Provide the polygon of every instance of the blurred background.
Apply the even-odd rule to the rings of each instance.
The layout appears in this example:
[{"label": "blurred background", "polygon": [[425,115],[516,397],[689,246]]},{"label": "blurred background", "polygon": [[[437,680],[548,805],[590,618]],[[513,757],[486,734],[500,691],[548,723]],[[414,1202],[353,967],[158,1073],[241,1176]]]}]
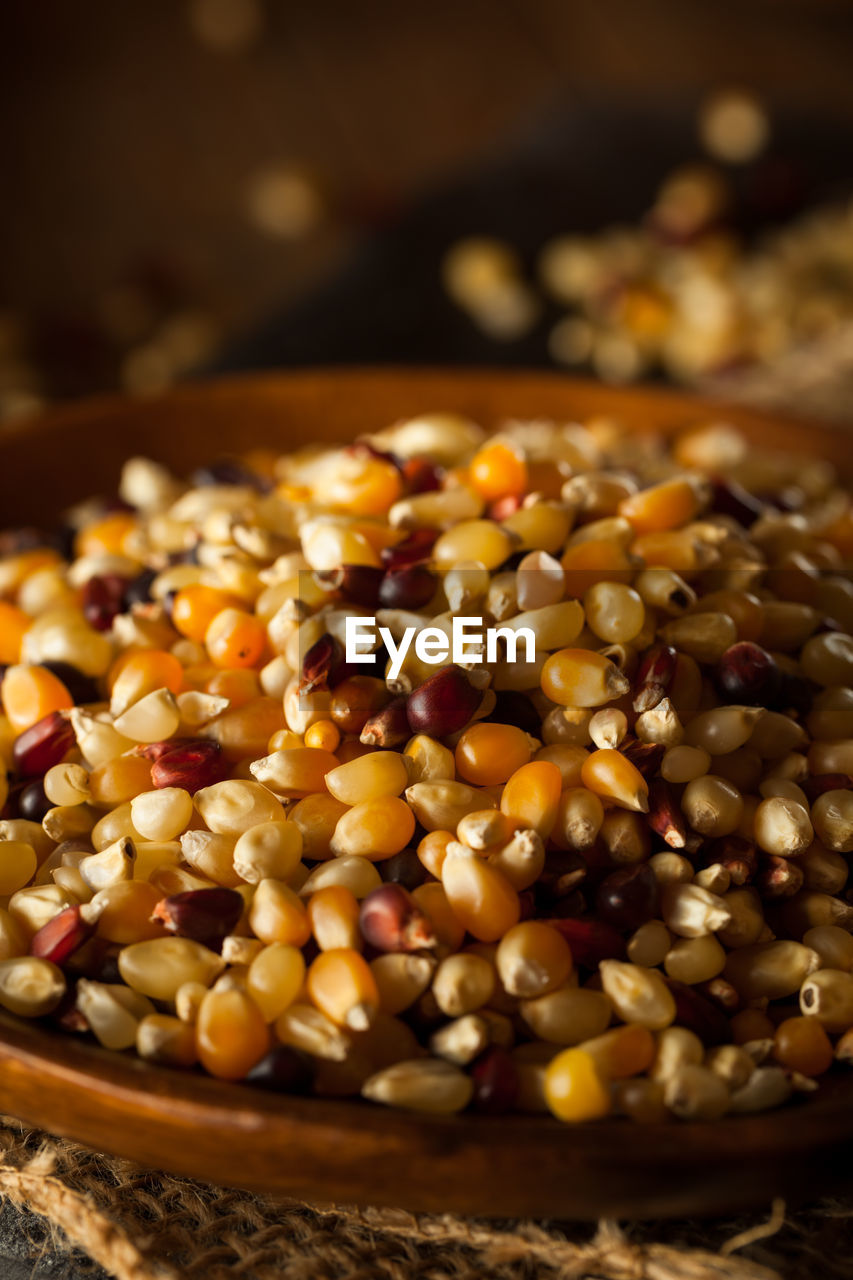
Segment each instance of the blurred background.
[{"label": "blurred background", "polygon": [[201,371],[355,362],[464,363],[563,367],[617,382],[660,379],[848,421],[853,417],[853,4],[846,0],[409,0],[402,5],[386,0],[74,0],[2,0],[0,15],[0,418],[19,418],[51,400],[119,387],[144,395]]}]

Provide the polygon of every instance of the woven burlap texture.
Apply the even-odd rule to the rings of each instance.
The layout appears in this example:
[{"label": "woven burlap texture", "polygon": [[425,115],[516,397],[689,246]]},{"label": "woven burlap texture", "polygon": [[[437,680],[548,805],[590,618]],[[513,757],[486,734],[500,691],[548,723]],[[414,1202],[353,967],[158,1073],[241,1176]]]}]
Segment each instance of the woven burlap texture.
[{"label": "woven burlap texture", "polygon": [[498,1222],[338,1205],[314,1205],[257,1196],[148,1170],[30,1130],[9,1118],[0,1120],[0,1193],[15,1205],[38,1215],[47,1226],[50,1248],[73,1255],[82,1275],[89,1259],[118,1280],[398,1280],[616,1280],[834,1280],[853,1276],[850,1227],[853,1205],[831,1200],[789,1216],[779,1201],[762,1214],[729,1221],[619,1225],[603,1221],[596,1226],[534,1221]]}]

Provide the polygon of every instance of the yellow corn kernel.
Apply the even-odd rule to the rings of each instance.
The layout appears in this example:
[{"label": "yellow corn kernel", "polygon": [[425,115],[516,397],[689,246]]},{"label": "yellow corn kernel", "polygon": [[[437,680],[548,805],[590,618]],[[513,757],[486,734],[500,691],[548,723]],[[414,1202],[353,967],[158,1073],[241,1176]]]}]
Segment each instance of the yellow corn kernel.
[{"label": "yellow corn kernel", "polygon": [[346,855],[363,856],[372,861],[383,861],[404,849],[415,832],[415,817],[408,805],[396,795],[384,795],[354,805],[340,817],[330,843],[330,849],[335,856]]},{"label": "yellow corn kernel", "polygon": [[461,844],[452,844],[442,865],[442,884],[453,912],[465,929],[481,941],[490,942],[502,937],[519,920],[520,904],[517,892],[502,873]]},{"label": "yellow corn kernel", "polygon": [[551,1061],[545,1071],[545,1097],[549,1108],[557,1118],[569,1122],[579,1122],[601,1118],[610,1114],[612,1107],[610,1090],[599,1074],[594,1058],[582,1048],[569,1048],[558,1054]]},{"label": "yellow corn kernel", "polygon": [[261,950],[250,963],[246,980],[246,990],[262,1013],[264,1020],[268,1023],[274,1022],[295,1000],[302,988],[305,976],[305,964],[301,951],[296,947],[288,944],[272,943]]},{"label": "yellow corn kernel", "polygon": [[277,879],[267,878],[260,881],[256,888],[248,885],[242,886],[245,898],[250,894],[248,914],[248,922],[255,935],[268,945],[277,942],[299,947],[304,945],[310,937],[310,926],[304,905],[293,888]]},{"label": "yellow corn kernel", "polygon": [[347,805],[351,805],[385,796],[398,796],[407,785],[409,780],[408,770],[402,755],[392,751],[373,751],[333,768],[325,776],[325,786],[332,796]]}]

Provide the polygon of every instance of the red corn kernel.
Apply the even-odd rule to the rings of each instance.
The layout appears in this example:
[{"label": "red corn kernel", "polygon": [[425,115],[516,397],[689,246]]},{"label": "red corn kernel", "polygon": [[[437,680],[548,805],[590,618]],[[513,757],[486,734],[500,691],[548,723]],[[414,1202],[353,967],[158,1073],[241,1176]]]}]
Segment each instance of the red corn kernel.
[{"label": "red corn kernel", "polygon": [[422,563],[386,572],[379,587],[379,602],[384,608],[414,610],[419,610],[431,600],[436,591],[436,579],[432,572]]},{"label": "red corn kernel", "polygon": [[370,892],[363,900],[360,911],[359,926],[366,942],[384,952],[408,952],[435,945],[436,940],[431,923],[413,900],[407,890],[400,884],[388,883]]},{"label": "red corn kernel", "polygon": [[192,939],[216,951],[221,950],[223,939],[234,930],[243,912],[245,904],[242,895],[233,889],[217,887],[189,890],[161,899],[154,908],[151,919],[162,923],[169,932]]},{"label": "red corn kernel", "polygon": [[204,740],[189,740],[159,755],[152,766],[151,775],[154,788],[179,787],[193,794],[202,788],[226,779],[228,767],[222,756],[221,746],[216,742]]},{"label": "red corn kernel", "polygon": [[440,738],[462,729],[469,721],[480,703],[482,696],[481,692],[473,687],[459,666],[450,665],[434,673],[420,686],[409,695],[406,708],[408,720],[412,733],[426,733],[433,737]]},{"label": "red corn kernel", "polygon": [[706,1047],[732,1042],[732,1033],[729,1020],[721,1007],[717,1004],[713,1003],[693,987],[665,976],[664,980],[671,991],[676,1003],[676,1023],[694,1032]]},{"label": "red corn kernel", "polygon": [[727,703],[757,706],[769,706],[774,703],[780,693],[781,673],[772,655],[755,642],[743,640],[731,645],[721,656],[714,671],[714,682],[722,699]]},{"label": "red corn kernel", "polygon": [[650,827],[673,849],[684,849],[687,843],[687,825],[683,814],[677,801],[672,787],[664,778],[652,778],[649,783],[649,809],[647,820]]},{"label": "red corn kernel", "polygon": [[94,934],[94,925],[86,922],[82,917],[79,905],[72,905],[61,911],[37,931],[30,941],[30,954],[50,961],[61,968],[75,951]]},{"label": "red corn kernel", "polygon": [[369,718],[361,731],[360,740],[363,744],[385,748],[395,747],[407,741],[411,735],[406,709],[407,698],[404,694],[396,697],[382,709]]},{"label": "red corn kernel", "polygon": [[444,473],[442,468],[424,458],[410,458],[403,463],[402,473],[407,493],[413,495],[437,490],[441,487],[442,479]]},{"label": "red corn kernel", "polygon": [[642,657],[635,676],[633,690],[634,694],[633,708],[638,714],[652,709],[661,701],[672,682],[676,670],[677,656],[676,650],[671,645],[661,644],[649,649]]},{"label": "red corn kernel", "polygon": [[733,834],[713,840],[703,851],[703,866],[719,864],[729,871],[732,885],[741,886],[752,881],[758,869],[758,861],[755,846],[743,837]]},{"label": "red corn kernel", "polygon": [[325,633],[309,648],[303,659],[299,691],[305,693],[328,688],[344,664],[342,646],[331,634]]},{"label": "red corn kernel", "polygon": [[812,776],[804,780],[800,784],[810,804],[827,791],[849,789],[853,783],[853,779],[849,774],[837,772]]},{"label": "red corn kernel", "polygon": [[75,733],[68,718],[62,711],[53,711],[22,732],[15,740],[13,748],[13,759],[16,772],[22,777],[42,776],[56,764],[60,763],[75,743]]},{"label": "red corn kernel", "polygon": [[391,547],[384,548],[381,553],[382,564],[389,570],[396,570],[427,561],[431,558],[432,548],[440,534],[440,530],[425,527],[414,530],[401,542]]},{"label": "red corn kernel", "polygon": [[94,629],[100,631],[109,631],[115,618],[124,609],[124,594],[130,583],[130,579],[116,574],[105,574],[92,576],[87,580],[82,589],[82,610],[88,624]]},{"label": "red corn kernel", "polygon": [[494,1045],[484,1051],[473,1064],[470,1075],[474,1083],[472,1102],[474,1110],[486,1114],[502,1114],[512,1110],[516,1102],[518,1091],[518,1073],[510,1054],[502,1046]]},{"label": "red corn kernel", "polygon": [[651,779],[657,772],[666,750],[666,746],[661,743],[646,743],[633,738],[623,740],[618,749],[634,766],[644,778]]},{"label": "red corn kernel", "polygon": [[586,968],[595,969],[603,959],[624,959],[626,952],[625,941],[612,925],[598,920],[569,918],[553,918],[546,921],[560,932],[569,944],[575,964]]}]

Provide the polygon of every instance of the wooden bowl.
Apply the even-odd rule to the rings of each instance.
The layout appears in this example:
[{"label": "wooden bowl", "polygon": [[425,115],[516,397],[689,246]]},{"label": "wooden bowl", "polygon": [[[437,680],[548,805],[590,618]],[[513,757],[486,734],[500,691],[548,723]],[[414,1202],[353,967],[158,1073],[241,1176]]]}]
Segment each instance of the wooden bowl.
[{"label": "wooden bowl", "polygon": [[[423,1117],[350,1101],[281,1097],[196,1074],[161,1069],[3,1014],[0,1018],[0,1087],[4,1111],[49,1131],[158,1168],[253,1190],[321,1200],[491,1215],[573,1218],[675,1216],[741,1210],[780,1195],[792,1201],[849,1185],[853,1131],[853,1079],[840,1075],[824,1082],[818,1094],[777,1112],[698,1123],[639,1126],[616,1120],[570,1127],[542,1115]],[[4,523],[50,523],[56,512],[81,496],[113,489],[124,457],[143,452],[183,470],[220,454],[268,444],[286,449],[302,441],[341,439],[426,410],[453,408],[491,427],[506,417],[582,418],[600,413],[617,415],[638,430],[671,431],[722,411],[687,396],[655,391],[619,391],[547,374],[370,370],[304,373],[193,385],[146,400],[103,399],[66,407],[0,434],[0,490]],[[850,438],[836,430],[787,422],[756,411],[727,407],[723,414],[754,440],[830,459],[850,471]]]}]

